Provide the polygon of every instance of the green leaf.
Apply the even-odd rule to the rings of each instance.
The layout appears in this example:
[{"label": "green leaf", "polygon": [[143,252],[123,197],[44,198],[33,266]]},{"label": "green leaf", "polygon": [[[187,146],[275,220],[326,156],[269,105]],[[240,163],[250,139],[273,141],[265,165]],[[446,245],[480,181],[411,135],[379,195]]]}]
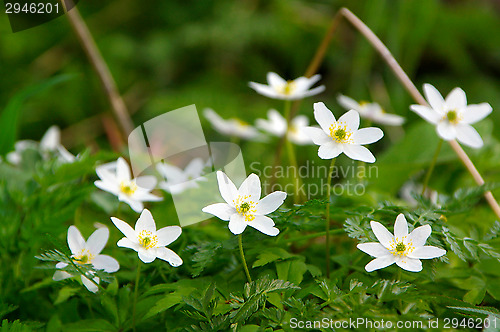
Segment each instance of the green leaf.
[{"label": "green leaf", "polygon": [[56,76],[36,85],[24,89],[12,97],[0,115],[0,155],[3,155],[12,150],[17,137],[18,121],[20,117],[22,106],[25,100],[36,94],[40,93],[57,84],[66,81],[75,77],[74,75],[69,75],[65,74]]}]

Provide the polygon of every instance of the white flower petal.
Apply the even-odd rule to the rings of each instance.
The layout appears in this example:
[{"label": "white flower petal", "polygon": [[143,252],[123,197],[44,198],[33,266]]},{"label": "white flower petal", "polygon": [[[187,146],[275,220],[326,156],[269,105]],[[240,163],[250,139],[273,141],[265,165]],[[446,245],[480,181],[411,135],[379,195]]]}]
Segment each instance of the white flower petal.
[{"label": "white flower petal", "polygon": [[70,226],[68,230],[67,239],[68,245],[72,253],[72,254],[76,254],[80,252],[81,250],[85,248],[85,240],[80,232],[76,226],[72,225],[73,226]]},{"label": "white flower petal", "polygon": [[332,112],[327,108],[323,102],[317,102],[319,103],[314,103],[313,107],[314,109],[314,117],[325,133],[329,133],[329,129],[331,125],[336,123],[335,117],[334,116]]},{"label": "white flower petal", "polygon": [[342,144],[343,152],[350,158],[355,160],[359,160],[364,162],[371,163],[375,162],[375,158],[371,152],[365,147],[359,145],[353,144]]},{"label": "white flower petal", "polygon": [[458,141],[468,146],[475,148],[479,148],[483,146],[483,141],[481,137],[477,131],[471,126],[467,124],[460,124],[456,126],[456,137]]},{"label": "white flower petal", "polygon": [[241,196],[248,196],[248,199],[254,202],[255,202],[259,201],[261,194],[261,186],[260,179],[256,174],[252,173],[245,179],[238,190],[238,194]]},{"label": "white flower petal", "polygon": [[58,281],[66,279],[73,277],[72,275],[64,271],[56,271],[54,274],[52,279],[55,281]]},{"label": "white flower petal", "polygon": [[109,229],[106,227],[102,227],[93,232],[87,241],[85,247],[89,250],[91,254],[95,256],[99,254],[103,249],[105,247],[109,237]]},{"label": "white flower petal", "polygon": [[229,222],[228,227],[231,232],[236,235],[241,234],[245,229],[247,225],[245,221],[244,217],[237,213],[232,215]]},{"label": "white flower petal", "polygon": [[101,269],[109,273],[112,273],[118,271],[120,267],[118,261],[114,258],[110,256],[106,255],[98,255],[92,260],[92,264],[95,269]]},{"label": "white flower petal", "polygon": [[394,237],[399,240],[398,241],[398,242],[402,240],[402,238],[408,235],[408,225],[405,217],[404,214],[400,213],[397,217],[395,222],[394,229]]},{"label": "white flower petal", "polygon": [[438,113],[432,108],[426,106],[420,105],[412,105],[411,104],[410,109],[416,113],[425,120],[433,124],[437,124],[438,122],[442,117],[439,113]]},{"label": "white flower petal", "polygon": [[148,250],[143,249],[142,246],[138,252],[138,255],[139,259],[145,263],[149,263],[153,262],[156,258],[156,248],[152,248]]},{"label": "white flower petal", "polygon": [[130,181],[131,179],[130,169],[128,164],[127,163],[124,158],[120,157],[117,161],[117,170],[116,168],[117,179],[120,181]]},{"label": "white flower petal", "polygon": [[343,95],[338,95],[337,99],[338,103],[346,109],[349,110],[353,109],[359,111],[360,109],[361,108],[359,103],[353,99],[347,96]]},{"label": "white flower petal", "polygon": [[466,107],[462,115],[463,117],[462,122],[468,124],[472,124],[479,121],[483,119],[487,116],[492,112],[492,108],[490,104],[486,103],[483,103],[475,105],[470,105]]},{"label": "white flower petal", "polygon": [[222,220],[226,221],[230,220],[231,215],[235,213],[236,213],[236,209],[228,204],[224,203],[217,203],[206,206],[202,210],[203,212],[211,214],[217,217]]},{"label": "white flower petal", "polygon": [[436,88],[430,84],[424,84],[423,89],[424,89],[424,93],[428,102],[433,109],[438,112],[443,112],[444,106],[445,106],[445,102],[442,96]]},{"label": "white flower petal", "polygon": [[438,123],[437,127],[437,131],[440,137],[447,141],[452,140],[456,138],[456,130],[455,126],[451,124],[447,121],[442,121]]},{"label": "white flower petal", "polygon": [[302,92],[306,91],[321,79],[321,74],[317,74],[309,78],[303,76],[298,78],[294,80],[295,86],[298,91]]},{"label": "white flower petal", "polygon": [[302,93],[303,94],[298,95],[295,97],[289,98],[292,99],[300,99],[315,95],[322,93],[326,89],[324,85],[322,85],[315,88]]},{"label": "white flower petal", "polygon": [[253,89],[258,93],[267,97],[272,98],[283,99],[283,96],[277,93],[277,92],[273,87],[266,85],[254,82],[249,82],[249,86]]},{"label": "white flower petal", "polygon": [[[88,278],[87,277],[82,275],[81,278],[82,282],[87,289],[91,292],[96,293],[98,290],[98,286],[97,286]],[[99,279],[98,277],[94,277],[93,280],[97,283],[99,284]]]},{"label": "white flower petal", "polygon": [[391,265],[396,261],[393,255],[392,254],[390,255],[384,256],[376,258],[368,263],[365,267],[366,272],[371,272],[375,270],[381,269]]},{"label": "white flower petal", "polygon": [[332,141],[332,138],[325,133],[322,129],[313,127],[305,127],[304,129],[303,127],[303,132],[312,140],[314,144],[318,145],[322,145]]},{"label": "white flower petal", "polygon": [[142,202],[135,200],[131,199],[127,196],[123,195],[120,195],[119,198],[120,201],[122,201],[130,206],[132,209],[133,210],[138,213],[144,210],[144,205]]},{"label": "white flower petal", "polygon": [[381,223],[375,221],[371,221],[370,224],[373,232],[378,240],[384,247],[389,248],[390,246],[391,241],[393,241],[394,237]]},{"label": "white flower petal", "polygon": [[422,262],[418,259],[411,258],[407,257],[404,257],[401,259],[396,260],[396,264],[403,269],[412,272],[420,272],[422,269]]},{"label": "white flower petal", "polygon": [[386,256],[391,254],[389,250],[387,249],[381,244],[377,242],[370,242],[368,243],[362,243],[357,245],[357,248],[362,251],[374,257],[381,257]]},{"label": "white flower petal", "polygon": [[363,128],[353,133],[352,138],[353,138],[354,144],[364,145],[373,143],[379,140],[384,136],[383,132],[380,128],[370,127],[368,128]]},{"label": "white flower petal", "polygon": [[205,164],[202,158],[195,158],[185,167],[184,172],[187,176],[192,178],[195,179],[201,176]]},{"label": "white flower petal", "polygon": [[320,146],[318,150],[318,156],[322,159],[331,159],[335,158],[340,154],[342,153],[342,145],[336,143],[332,141],[327,143]]},{"label": "white flower petal", "polygon": [[430,235],[432,231],[432,230],[430,225],[424,225],[414,229],[410,234],[409,236],[412,242],[414,247],[417,248],[424,246],[425,243],[427,239]]},{"label": "white flower petal", "polygon": [[135,178],[132,182],[136,184],[139,188],[149,191],[153,190],[156,186],[157,182],[157,180],[155,176],[145,175],[147,176],[142,176]]},{"label": "white flower petal", "polygon": [[357,131],[359,127],[360,119],[359,113],[355,110],[350,110],[342,115],[338,120],[338,123],[345,124],[347,128],[348,129],[352,132],[353,132]]},{"label": "white flower petal", "polygon": [[374,114],[372,118],[373,121],[384,125],[395,126],[399,126],[403,124],[405,122],[405,118],[401,116],[395,114],[385,113],[381,113],[379,114]]},{"label": "white flower petal", "polygon": [[276,192],[270,193],[257,203],[256,210],[256,214],[263,215],[265,215],[275,211],[279,207],[282,205],[287,196],[287,192],[277,191]]},{"label": "white flower petal", "polygon": [[151,213],[148,209],[144,209],[141,214],[135,225],[135,230],[136,234],[139,233],[144,230],[148,231],[153,233],[156,232],[156,226],[155,222]]},{"label": "white flower petal", "polygon": [[228,178],[226,174],[221,171],[217,171],[217,177],[219,189],[220,192],[222,197],[229,205],[234,206],[233,200],[237,198],[238,194],[238,191],[235,186],[233,182]]},{"label": "white flower petal", "polygon": [[178,256],[175,252],[168,248],[164,247],[158,247],[160,248],[156,248],[156,256],[161,259],[167,261],[171,266],[176,267],[177,267],[183,264],[183,261],[180,256]]},{"label": "white flower petal", "polygon": [[117,246],[120,247],[128,248],[132,249],[139,252],[140,246],[137,242],[133,242],[130,238],[124,237],[117,242]]},{"label": "white flower petal", "polygon": [[267,81],[270,86],[274,87],[278,87],[283,85],[287,83],[286,81],[277,74],[273,72],[268,72],[267,77]]},{"label": "white flower petal", "polygon": [[40,142],[40,146],[41,150],[48,151],[55,151],[60,144],[60,129],[56,126],[51,126],[46,132],[42,138]]},{"label": "white flower petal", "polygon": [[119,195],[120,191],[117,184],[112,182],[98,180],[94,182],[95,186],[102,190],[103,190],[115,195]]},{"label": "white flower petal", "polygon": [[460,88],[457,87],[452,90],[447,96],[445,100],[446,104],[448,110],[452,110],[456,109],[457,110],[466,107],[467,103],[466,96],[465,92]]},{"label": "white flower petal", "polygon": [[158,230],[156,234],[158,238],[157,248],[158,247],[163,247],[168,245],[173,242],[181,235],[182,231],[181,227],[177,226],[168,226],[162,228]]},{"label": "white flower petal", "polygon": [[58,269],[64,268],[64,267],[68,266],[68,264],[63,262],[58,262],[60,263],[57,263],[55,267]]},{"label": "white flower petal", "polygon": [[422,246],[424,247],[419,247],[412,251],[412,252],[407,256],[411,258],[422,259],[430,259],[440,257],[446,254],[446,250],[433,246]]},{"label": "white flower petal", "polygon": [[279,229],[273,226],[275,225],[274,221],[270,218],[266,216],[258,215],[256,215],[254,220],[250,221],[248,225],[254,228],[267,235],[271,236],[275,236],[279,233]]},{"label": "white flower petal", "polygon": [[135,240],[136,238],[136,233],[132,227],[127,223],[117,218],[113,217],[111,217],[111,219],[113,223],[127,238]]}]

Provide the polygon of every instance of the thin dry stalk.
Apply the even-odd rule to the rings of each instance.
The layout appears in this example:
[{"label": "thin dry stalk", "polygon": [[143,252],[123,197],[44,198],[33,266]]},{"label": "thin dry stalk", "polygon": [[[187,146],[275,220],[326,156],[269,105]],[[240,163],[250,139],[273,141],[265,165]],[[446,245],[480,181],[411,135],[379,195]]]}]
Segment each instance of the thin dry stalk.
[{"label": "thin dry stalk", "polygon": [[70,1],[66,0],[61,1],[71,26],[73,29],[89,60],[97,74],[103,86],[105,93],[108,98],[125,137],[133,130],[134,126],[129,114],[126,106],[119,92],[113,77],[94,40],[93,37],[81,16],[77,8],[73,5],[70,11],[66,11],[66,4]]}]

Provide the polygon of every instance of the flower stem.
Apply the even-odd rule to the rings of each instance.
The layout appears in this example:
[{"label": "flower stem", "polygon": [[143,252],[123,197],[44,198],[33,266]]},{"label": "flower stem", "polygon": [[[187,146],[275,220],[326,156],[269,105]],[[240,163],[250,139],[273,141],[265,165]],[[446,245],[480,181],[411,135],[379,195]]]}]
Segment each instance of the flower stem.
[{"label": "flower stem", "polygon": [[327,182],[327,194],[326,217],[326,245],[325,249],[326,263],[326,273],[328,279],[330,276],[330,207],[331,185],[331,179],[333,175],[334,168],[336,160],[336,158],[333,158],[330,164]]},{"label": "flower stem", "polygon": [[287,137],[290,126],[291,118],[290,120],[291,100],[285,100],[284,114],[287,124],[287,131],[284,136],[284,142],[286,146],[290,165],[295,169],[296,175],[294,178],[294,190],[295,188],[294,197],[294,203],[297,204],[300,202],[301,196],[300,192],[301,182],[300,178],[298,174],[298,165],[293,145]]},{"label": "flower stem", "polygon": [[141,269],[142,265],[141,261],[138,262],[136,277],[134,289],[134,293],[133,312],[133,330],[136,331],[136,308],[138,293],[138,285],[139,285]]},{"label": "flower stem", "polygon": [[424,179],[421,195],[424,195],[427,188],[428,184],[429,181],[433,171],[438,157],[443,143],[443,139],[439,139],[439,143],[438,144],[432,160],[428,170]]},{"label": "flower stem", "polygon": [[243,249],[242,240],[242,234],[239,234],[238,237],[239,249],[242,262],[246,275],[248,282],[251,283],[252,281],[248,268],[245,258]]}]

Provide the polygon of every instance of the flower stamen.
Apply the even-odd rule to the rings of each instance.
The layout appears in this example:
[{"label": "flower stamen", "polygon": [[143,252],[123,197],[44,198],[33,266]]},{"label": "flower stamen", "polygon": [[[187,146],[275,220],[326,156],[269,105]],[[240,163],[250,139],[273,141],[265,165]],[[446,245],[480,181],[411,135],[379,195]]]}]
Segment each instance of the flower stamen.
[{"label": "flower stamen", "polygon": [[78,255],[75,255],[73,256],[74,260],[81,264],[90,264],[92,261],[94,257],[95,256],[91,254],[89,250],[85,249],[82,249]]},{"label": "flower stamen", "polygon": [[450,123],[454,124],[458,124],[461,120],[461,116],[460,115],[455,108],[454,110],[449,110],[446,114],[444,118],[446,120]]},{"label": "flower stamen", "polygon": [[142,230],[138,235],[139,244],[146,249],[150,249],[156,247],[158,242],[158,237],[151,232],[146,230]]},{"label": "flower stamen", "polygon": [[351,138],[352,133],[348,128],[347,130],[347,125],[343,123],[338,123],[336,124],[332,124],[329,129],[330,131],[330,137],[335,141],[339,143],[352,143],[352,139]]},{"label": "flower stamen", "polygon": [[247,199],[251,196],[246,195],[248,196],[240,196],[235,200],[233,200],[233,202],[236,207],[236,209],[237,213],[245,217],[245,221],[252,221],[255,219],[256,207],[255,209],[256,203]]},{"label": "flower stamen", "polygon": [[122,181],[120,184],[120,191],[126,195],[129,196],[133,195],[137,189],[138,188],[136,184],[132,182],[128,182]]}]

